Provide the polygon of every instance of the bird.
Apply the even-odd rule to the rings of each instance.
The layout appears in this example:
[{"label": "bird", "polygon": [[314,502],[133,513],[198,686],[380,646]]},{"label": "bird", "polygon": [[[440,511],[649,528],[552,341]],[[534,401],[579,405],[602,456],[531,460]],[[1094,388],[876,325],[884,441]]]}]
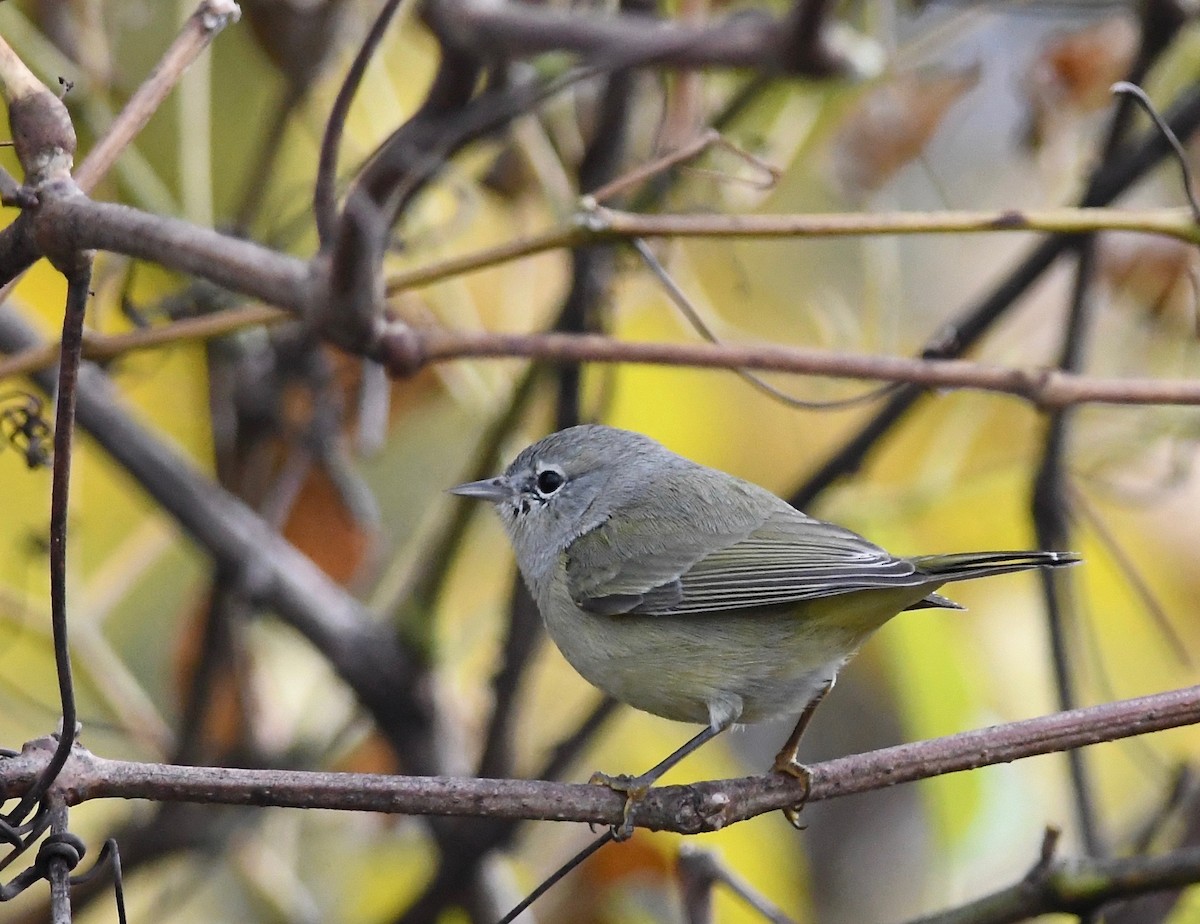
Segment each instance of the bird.
[{"label": "bird", "polygon": [[[567,661],[591,684],[634,708],[672,720],[703,725],[704,729],[646,773],[634,776],[597,773],[591,779],[627,795],[622,837],[632,834],[632,806],[665,771],[729,727],[798,714],[796,726],[774,761],[773,770],[809,783],[809,773],[798,757],[800,740],[816,708],[832,688],[840,670],[875,631],[902,610],[962,607],[936,592],[946,583],[1078,562],[1078,554],[1058,551],[995,551],[897,557],[849,529],[805,514],[759,485],[684,458],[642,433],[587,423],[553,433],[523,449],[501,475],[449,488],[450,493],[492,503],[513,547],[517,562],[550,636]],[[798,827],[801,803],[784,813]]]}]

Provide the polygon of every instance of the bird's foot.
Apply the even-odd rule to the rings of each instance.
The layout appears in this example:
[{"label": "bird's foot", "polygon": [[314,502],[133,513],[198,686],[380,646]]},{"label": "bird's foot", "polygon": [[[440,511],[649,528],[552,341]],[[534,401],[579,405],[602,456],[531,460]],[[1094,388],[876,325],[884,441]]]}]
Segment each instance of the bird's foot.
[{"label": "bird's foot", "polygon": [[588,781],[591,784],[604,786],[626,796],[622,823],[612,829],[614,839],[618,841],[626,840],[632,836],[634,828],[633,810],[637,803],[645,797],[652,783],[652,779],[647,779],[648,775],[634,776],[622,774],[610,775],[600,772],[594,772]]},{"label": "bird's foot", "polygon": [[800,815],[808,799],[811,789],[811,771],[797,760],[794,754],[789,753],[787,749],[776,757],[773,766],[773,772],[788,775],[803,782],[804,792],[798,805],[782,809],[783,813],[791,825],[798,830],[803,830],[805,826],[800,823]]}]

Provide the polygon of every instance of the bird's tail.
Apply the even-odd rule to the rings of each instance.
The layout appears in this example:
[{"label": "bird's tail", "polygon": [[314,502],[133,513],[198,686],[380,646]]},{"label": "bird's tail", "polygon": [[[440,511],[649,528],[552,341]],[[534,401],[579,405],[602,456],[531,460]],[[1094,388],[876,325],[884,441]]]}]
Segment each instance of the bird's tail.
[{"label": "bird's tail", "polygon": [[1023,551],[1000,551],[1000,552],[966,553],[920,556],[913,560],[920,572],[945,582],[973,579],[1042,567],[1056,567],[1070,565],[1081,561],[1081,556],[1071,552],[1043,551],[1039,552]]}]

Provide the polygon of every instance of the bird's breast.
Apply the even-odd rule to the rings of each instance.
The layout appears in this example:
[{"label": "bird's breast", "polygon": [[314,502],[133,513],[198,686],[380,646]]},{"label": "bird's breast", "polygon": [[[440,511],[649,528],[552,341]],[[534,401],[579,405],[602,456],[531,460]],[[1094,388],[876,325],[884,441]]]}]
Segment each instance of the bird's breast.
[{"label": "bird's breast", "polygon": [[589,682],[635,708],[673,720],[707,724],[718,718],[750,723],[800,712],[837,672],[870,632],[857,627],[847,628],[821,617],[822,603],[787,608],[680,616],[602,615],[585,612],[574,604],[563,580],[547,583],[536,596],[548,633],[569,663]]}]

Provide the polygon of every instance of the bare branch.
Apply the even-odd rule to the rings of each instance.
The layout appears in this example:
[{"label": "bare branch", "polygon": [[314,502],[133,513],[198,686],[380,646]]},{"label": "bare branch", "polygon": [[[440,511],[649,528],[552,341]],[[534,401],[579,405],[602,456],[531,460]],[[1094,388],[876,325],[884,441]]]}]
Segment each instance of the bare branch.
[{"label": "bare branch", "polygon": [[317,278],[320,263],[310,264],[262,246],[172,218],[153,215],[123,205],[95,202],[79,195],[45,197],[30,230],[43,248],[61,250],[95,249],[111,251],[155,262],[161,266],[211,281],[219,286],[277,305],[301,317],[309,317],[313,300],[326,290]]},{"label": "bare branch", "polygon": [[[55,784],[70,805],[106,798],[369,811],[387,813],[586,822],[609,825],[621,822],[626,797],[604,786],[525,780],[502,780],[182,766],[107,760],[76,747]],[[808,801],[816,802],[953,773],[1173,728],[1200,722],[1200,685],[1054,714],[812,764]],[[804,795],[805,783],[786,774],[767,775],[653,788],[633,813],[638,826],[689,834],[716,829],[792,805]],[[19,756],[0,760],[0,798],[13,798],[30,785],[54,748],[51,738],[28,743]]]},{"label": "bare branch", "polygon": [[[461,49],[511,57],[525,57],[551,51],[573,51],[593,60],[630,59],[658,67],[692,68],[710,66],[759,68],[770,71],[828,76],[832,62],[822,56],[795,57],[785,61],[781,39],[790,38],[778,20],[758,10],[746,10],[715,23],[695,25],[628,15],[608,15],[530,7],[516,3],[483,3],[472,0],[438,0],[438,32]],[[850,67],[845,60],[836,62],[840,67]]]},{"label": "bare branch", "polygon": [[[61,853],[51,854],[46,861],[46,877],[50,885],[51,918],[52,924],[71,924],[72,919],[69,876],[78,861],[78,853],[72,851],[74,862],[67,858],[67,850]],[[68,820],[68,806],[56,797],[51,800],[50,815],[51,837],[63,837],[69,835]]]},{"label": "bare branch", "polygon": [[92,148],[75,173],[75,180],[83,190],[90,191],[109,169],[120,154],[148,122],[188,68],[199,55],[226,26],[240,17],[240,9],[233,0],[203,0],[189,17],[175,40],[145,80],[134,93],[102,139]]},{"label": "bare branch", "polygon": [[760,895],[735,873],[722,864],[715,853],[686,842],[680,848],[676,864],[687,924],[712,924],[712,899],[715,886],[723,883],[769,924],[794,924],[780,909]]},{"label": "bare branch", "polygon": [[387,0],[377,15],[361,45],[337,93],[322,137],[313,197],[314,215],[319,239],[325,247],[334,239],[336,214],[336,179],[339,148],[349,110],[369,62],[401,5],[401,0]]},{"label": "bare branch", "polygon": [[1024,211],[1012,209],[995,212],[976,211],[773,215],[633,214],[600,207],[588,208],[586,204],[580,219],[593,234],[623,237],[728,238],[825,237],[1014,231],[1035,231],[1074,234],[1103,230],[1126,230],[1168,235],[1193,243],[1200,243],[1200,229],[1188,209],[1171,208],[1140,211],[1092,208],[1062,208]]},{"label": "bare branch", "polygon": [[[1093,377],[1040,368],[1016,368],[966,361],[865,355],[768,344],[731,344],[628,342],[600,335],[510,334],[410,328],[395,323],[383,329],[376,357],[396,375],[410,375],[425,365],[474,358],[525,358],[548,363],[631,363],[732,370],[740,368],[847,379],[910,384],[932,389],[961,389],[1009,394],[1042,408],[1094,403],[1117,405],[1200,405],[1200,382],[1190,379],[1112,378]],[[87,334],[84,358],[105,362],[131,352],[219,336],[250,326],[287,321],[288,314],[263,306],[254,306],[119,335]],[[41,343],[0,362],[0,379],[47,368],[56,361],[57,347]]]},{"label": "bare branch", "polygon": [[[633,236],[780,237],[1003,230],[1036,230],[1075,233],[1105,229],[1142,230],[1200,242],[1200,228],[1191,223],[1188,210],[1173,209],[1132,212],[1101,209],[1069,209],[1028,212],[894,214],[890,215],[671,216],[635,215],[597,207],[585,213],[586,222],[563,227],[524,242],[394,277],[388,288],[392,293],[544,250]],[[166,217],[154,216],[126,206],[95,202],[68,190],[47,190],[38,209],[22,215],[20,240],[35,240],[44,251],[106,250],[153,261],[278,306],[303,318],[314,319],[314,306],[332,304],[326,259],[318,258],[309,264],[258,245]],[[338,335],[336,317],[325,332],[340,343],[348,339]],[[362,332],[350,330],[354,342],[361,342]]]},{"label": "bare branch", "polygon": [[[1066,485],[1066,448],[1074,418],[1060,406],[1048,412],[1042,457],[1034,475],[1030,499],[1030,515],[1040,548],[1064,548],[1070,546],[1069,491]],[[1058,709],[1072,709],[1078,702],[1076,671],[1070,651],[1069,628],[1079,617],[1070,578],[1040,573]],[[1065,373],[1079,373],[1084,369],[1095,309],[1096,236],[1088,234],[1079,241],[1074,283],[1064,324],[1056,368]],[[1140,35],[1138,51],[1126,76],[1132,82],[1139,84],[1186,20],[1178,11],[1166,11],[1174,2],[1159,3],[1153,0],[1140,6]],[[1105,853],[1106,847],[1096,807],[1094,778],[1081,750],[1067,754],[1077,824],[1084,851],[1093,857]],[[1119,148],[1131,129],[1129,99],[1125,96],[1111,114],[1098,152],[1100,165],[1095,172],[1120,161]],[[1180,145],[1171,128],[1159,117],[1154,122],[1162,137],[1175,152]]]},{"label": "bare branch", "polygon": [[1112,859],[1083,858],[1069,859],[1038,865],[1022,880],[979,899],[943,912],[922,917],[909,924],[1008,924],[1055,912],[1086,914],[1114,900],[1163,890],[1180,888],[1200,881],[1200,847],[1178,849],[1162,856],[1137,856]]},{"label": "bare branch", "polygon": [[390,295],[540,253],[613,237],[791,238],[1031,231],[1070,234],[1109,230],[1140,231],[1200,243],[1200,227],[1193,223],[1188,210],[1176,208],[1137,210],[1102,208],[1061,208],[1038,210],[967,211],[753,215],[702,214],[698,215],[638,214],[603,208],[585,198],[583,210],[572,220],[529,237],[510,241],[488,249],[400,272],[387,279],[386,292]]},{"label": "bare branch", "polygon": [[67,589],[67,543],[69,499],[79,375],[81,364],[82,334],[92,268],[91,253],[83,253],[76,257],[74,266],[66,270],[68,286],[58,371],[54,390],[57,396],[54,443],[49,545],[50,559],[49,565],[52,633],[61,709],[61,724],[55,753],[39,779],[4,819],[12,825],[21,825],[34,805],[51,786],[57,773],[68,759],[76,734],[77,711],[68,634]]},{"label": "bare branch", "polygon": [[7,105],[15,152],[25,174],[24,183],[33,188],[45,182],[68,179],[76,147],[76,136],[68,113],[62,101],[37,79],[9,45],[0,36],[0,94]]},{"label": "bare branch", "polygon": [[472,357],[481,358],[521,357],[556,363],[630,363],[729,369],[742,368],[878,381],[903,382],[936,389],[975,389],[1016,395],[1039,407],[1062,407],[1086,402],[1112,404],[1200,404],[1200,382],[1192,380],[1122,379],[1094,378],[1046,369],[1017,369],[959,360],[929,360],[848,354],[766,344],[753,345],[627,342],[599,335],[528,334],[500,334],[391,326],[382,333],[379,357],[395,374],[411,373],[425,364]]}]

